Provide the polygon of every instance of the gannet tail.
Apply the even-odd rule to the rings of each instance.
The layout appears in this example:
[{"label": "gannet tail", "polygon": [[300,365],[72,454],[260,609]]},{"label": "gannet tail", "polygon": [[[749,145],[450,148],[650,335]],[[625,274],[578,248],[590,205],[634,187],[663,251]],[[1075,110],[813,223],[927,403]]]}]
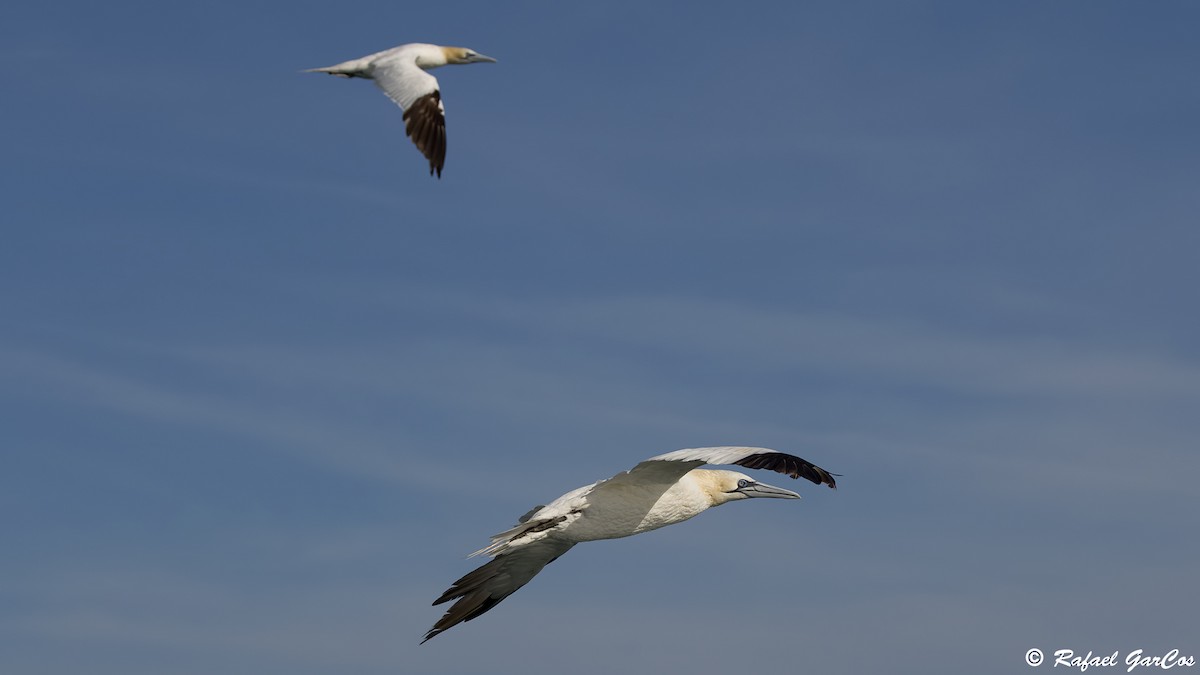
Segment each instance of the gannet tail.
[{"label": "gannet tail", "polygon": [[344,78],[363,77],[365,74],[367,65],[362,58],[353,60],[326,67],[322,67],[304,70],[301,72],[316,72],[325,73]]},{"label": "gannet tail", "polygon": [[495,556],[507,550],[511,543],[528,536],[544,532],[567,520],[566,516],[533,520],[528,517],[538,509],[524,515],[522,522],[515,527],[492,536],[490,545],[470,554],[468,558],[484,555]]}]

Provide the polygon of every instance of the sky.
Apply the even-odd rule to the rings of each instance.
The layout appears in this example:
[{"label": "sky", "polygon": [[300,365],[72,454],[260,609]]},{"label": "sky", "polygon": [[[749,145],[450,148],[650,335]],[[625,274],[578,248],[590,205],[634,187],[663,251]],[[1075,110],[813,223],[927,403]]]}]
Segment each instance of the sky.
[{"label": "sky", "polygon": [[[1196,4],[1093,1],[720,3],[362,2],[98,2],[8,3],[0,14],[3,241],[0,264],[0,671],[16,674],[603,673],[1027,673],[1026,651],[1200,653],[1197,518],[1200,421],[1200,100]],[[714,445],[771,446],[841,474],[836,492],[767,473],[755,478],[801,491],[804,500],[736,503],[643,537],[580,545],[488,614],[417,646],[444,608],[429,603],[479,561],[465,559],[532,506],[667,451]],[[441,181],[404,136],[400,112],[369,83],[301,73],[409,41],[469,46],[499,63],[439,69],[450,145]]]}]

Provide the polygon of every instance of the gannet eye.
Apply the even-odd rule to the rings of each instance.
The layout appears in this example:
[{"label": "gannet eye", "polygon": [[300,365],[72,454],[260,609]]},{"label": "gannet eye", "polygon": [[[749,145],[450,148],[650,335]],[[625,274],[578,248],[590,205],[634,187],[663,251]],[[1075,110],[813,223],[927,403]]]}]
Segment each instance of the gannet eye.
[{"label": "gannet eye", "polygon": [[737,484],[739,488],[745,488],[752,484],[752,481],[745,479],[739,479]]}]

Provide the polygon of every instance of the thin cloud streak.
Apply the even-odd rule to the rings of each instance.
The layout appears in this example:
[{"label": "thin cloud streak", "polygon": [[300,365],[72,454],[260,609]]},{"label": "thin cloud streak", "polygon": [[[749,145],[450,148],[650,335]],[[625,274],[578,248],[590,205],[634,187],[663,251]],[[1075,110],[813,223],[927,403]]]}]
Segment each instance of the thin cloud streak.
[{"label": "thin cloud streak", "polygon": [[470,318],[524,328],[530,332],[557,333],[565,339],[633,344],[735,362],[738,366],[765,369],[800,368],[866,375],[886,381],[898,379],[971,393],[1042,397],[1129,398],[1200,396],[1200,365],[1181,357],[1172,358],[1160,352],[1121,351],[1100,345],[1081,348],[1077,341],[1066,337],[970,335],[921,322],[867,317],[850,313],[813,312],[682,297],[624,297],[566,301],[516,301],[504,298],[439,292],[390,295],[379,303],[445,314],[452,311]]},{"label": "thin cloud streak", "polygon": [[9,377],[31,386],[38,396],[153,421],[183,424],[263,441],[259,448],[278,452],[354,475],[404,484],[413,480],[410,460],[394,451],[395,443],[386,443],[358,429],[333,427],[314,421],[314,417],[298,412],[282,412],[276,408],[202,394],[175,386],[160,385],[125,372],[110,372],[31,350],[7,348],[0,351],[0,367]]}]

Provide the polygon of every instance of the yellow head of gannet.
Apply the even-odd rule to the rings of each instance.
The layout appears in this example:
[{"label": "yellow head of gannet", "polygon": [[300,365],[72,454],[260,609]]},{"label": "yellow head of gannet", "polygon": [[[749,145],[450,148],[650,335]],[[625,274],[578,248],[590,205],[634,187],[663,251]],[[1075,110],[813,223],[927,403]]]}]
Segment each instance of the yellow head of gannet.
[{"label": "yellow head of gannet", "polygon": [[834,475],[798,457],[768,449],[748,447],[715,447],[680,450],[650,458],[628,471],[566,493],[549,504],[535,507],[519,519],[517,526],[493,536],[490,545],[471,555],[490,555],[494,559],[456,581],[433,604],[457,600],[424,636],[422,643],[457,624],[478,617],[530,581],[544,567],[580,542],[625,537],[678,523],[724,503],[753,498],[800,499],[795,492],[757,482],[748,475],[734,471],[698,468],[706,464],[730,464],[752,469],[766,469],[836,488]]},{"label": "yellow head of gannet", "polygon": [[437,79],[425,71],[442,66],[488,62],[495,63],[495,59],[466,48],[417,43],[411,43],[328,67],[310,69],[304,72],[321,72],[345,78],[359,77],[372,80],[402,109],[407,134],[430,163],[430,174],[440,177],[444,164],[446,149],[446,140],[444,111]]},{"label": "yellow head of gannet", "polygon": [[773,498],[800,499],[801,495],[792,491],[757,482],[749,476],[739,472],[723,470],[694,469],[684,477],[696,481],[701,491],[710,500],[710,506],[717,506],[732,501],[753,498]]}]

